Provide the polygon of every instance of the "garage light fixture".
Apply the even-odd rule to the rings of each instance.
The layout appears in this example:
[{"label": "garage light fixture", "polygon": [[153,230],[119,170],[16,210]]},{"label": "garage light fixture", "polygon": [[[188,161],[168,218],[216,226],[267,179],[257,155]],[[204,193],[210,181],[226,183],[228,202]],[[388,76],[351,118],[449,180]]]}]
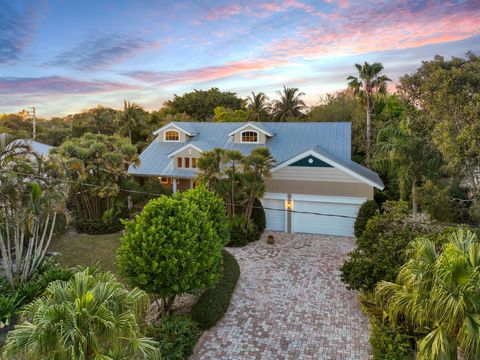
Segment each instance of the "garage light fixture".
[{"label": "garage light fixture", "polygon": [[289,193],[287,197],[287,200],[285,200],[285,208],[288,210],[293,210],[293,206],[294,204],[292,199],[291,198],[291,194]]}]

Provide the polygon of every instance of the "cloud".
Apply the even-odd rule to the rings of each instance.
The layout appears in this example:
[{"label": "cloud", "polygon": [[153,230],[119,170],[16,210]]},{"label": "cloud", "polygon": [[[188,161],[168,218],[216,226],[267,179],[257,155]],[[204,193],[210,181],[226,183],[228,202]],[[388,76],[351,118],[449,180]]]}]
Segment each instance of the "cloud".
[{"label": "cloud", "polygon": [[448,2],[433,2],[420,5],[415,2],[404,1],[402,5],[390,4],[383,7],[365,6],[359,9],[353,5],[340,13],[321,15],[322,21],[322,26],[309,27],[298,30],[295,36],[273,41],[268,47],[267,52],[271,55],[293,58],[315,59],[328,56],[348,55],[419,47],[427,45],[462,40],[480,34],[480,6],[472,6],[472,2],[467,2],[460,4],[455,4]]},{"label": "cloud", "polygon": [[47,77],[0,77],[0,94],[7,95],[17,94],[28,95],[76,94],[87,94],[137,89],[137,87],[130,85],[112,82],[98,81],[84,81],[58,76],[49,76]]},{"label": "cloud", "polygon": [[1,6],[0,17],[0,64],[5,63],[13,63],[19,60],[22,53],[32,40],[34,28],[35,18],[29,5],[24,9],[19,9],[15,4],[15,2],[4,1]]},{"label": "cloud", "polygon": [[46,66],[58,66],[78,69],[83,71],[98,70],[107,67],[135,56],[140,52],[152,48],[157,48],[161,45],[157,42],[148,40],[138,37],[122,36],[102,36],[93,38],[83,42],[72,49],[61,53],[52,60],[44,64]]},{"label": "cloud", "polygon": [[211,66],[200,68],[177,71],[161,71],[157,72],[141,71],[133,71],[124,73],[124,75],[134,78],[134,79],[152,83],[172,85],[186,83],[196,83],[222,79],[241,74],[253,72],[258,72],[276,67],[285,65],[286,62],[273,59],[251,60],[227,62],[223,65],[217,66]]}]

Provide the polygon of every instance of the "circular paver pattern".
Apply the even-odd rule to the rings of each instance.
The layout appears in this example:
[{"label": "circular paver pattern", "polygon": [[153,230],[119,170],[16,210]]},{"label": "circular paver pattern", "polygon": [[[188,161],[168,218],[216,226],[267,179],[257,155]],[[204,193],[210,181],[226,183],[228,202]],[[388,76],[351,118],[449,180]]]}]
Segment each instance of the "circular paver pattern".
[{"label": "circular paver pattern", "polygon": [[191,359],[337,359],[369,359],[370,347],[368,342],[369,330],[368,319],[360,310],[357,292],[346,290],[345,285],[341,282],[339,269],[348,253],[354,248],[354,238],[300,234],[273,233],[275,237],[275,245],[267,245],[265,239],[267,234],[263,235],[262,239],[245,247],[228,249],[237,259],[241,268],[241,275],[228,310],[223,319],[212,329],[203,334],[196,347]]}]

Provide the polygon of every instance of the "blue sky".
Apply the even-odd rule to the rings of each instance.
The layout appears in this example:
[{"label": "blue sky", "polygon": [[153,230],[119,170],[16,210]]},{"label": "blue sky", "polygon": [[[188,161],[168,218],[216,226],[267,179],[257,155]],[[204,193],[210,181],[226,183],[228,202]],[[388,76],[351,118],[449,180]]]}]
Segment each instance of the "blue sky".
[{"label": "blue sky", "polygon": [[463,56],[468,49],[480,54],[480,0],[462,1],[367,1],[341,0],[307,1],[297,0],[233,1],[100,1],[46,0],[28,1],[0,0],[0,113],[16,112],[35,105],[40,116],[65,115],[100,104],[120,108],[124,99],[135,102],[150,110],[159,108],[166,99],[193,89],[207,89],[213,86],[245,96],[251,92],[265,91],[272,99],[283,84],[299,88],[306,93],[307,103],[314,104],[322,95],[345,88],[347,75],[354,74],[354,63],[379,61],[384,64],[386,74],[396,82],[401,75],[414,71],[422,62],[438,54],[446,57]]}]

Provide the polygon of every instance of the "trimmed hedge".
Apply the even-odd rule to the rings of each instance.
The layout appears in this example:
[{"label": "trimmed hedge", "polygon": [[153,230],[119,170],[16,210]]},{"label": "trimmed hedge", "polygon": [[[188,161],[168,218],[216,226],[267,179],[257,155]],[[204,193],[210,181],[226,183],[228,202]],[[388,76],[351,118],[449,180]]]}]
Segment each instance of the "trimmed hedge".
[{"label": "trimmed hedge", "polygon": [[223,256],[224,268],[222,276],[220,280],[215,287],[206,290],[192,307],[191,315],[193,320],[197,323],[201,329],[208,329],[215,325],[218,321],[222,319],[229,306],[231,297],[235,288],[238,279],[240,275],[240,268],[234,256],[225,250],[223,250]]},{"label": "trimmed hedge", "polygon": [[377,212],[379,208],[377,203],[373,200],[369,200],[364,202],[360,208],[359,212],[354,224],[354,233],[356,238],[359,239],[365,230],[368,220],[374,216]]},{"label": "trimmed hedge", "polygon": [[120,231],[124,228],[119,219],[116,219],[107,221],[103,219],[77,219],[75,222],[75,227],[79,232],[94,235],[115,233]]},{"label": "trimmed hedge", "polygon": [[197,324],[190,318],[186,316],[179,316],[173,315],[165,318],[160,325],[155,325],[148,328],[147,335],[159,342],[159,348],[162,360],[184,360],[191,354],[200,334]]},{"label": "trimmed hedge", "polygon": [[371,320],[371,324],[372,328],[369,341],[372,346],[373,352],[373,360],[410,360],[414,359],[414,348],[415,340],[412,336],[408,335],[406,329],[399,326],[397,327],[380,321],[372,317]]}]

